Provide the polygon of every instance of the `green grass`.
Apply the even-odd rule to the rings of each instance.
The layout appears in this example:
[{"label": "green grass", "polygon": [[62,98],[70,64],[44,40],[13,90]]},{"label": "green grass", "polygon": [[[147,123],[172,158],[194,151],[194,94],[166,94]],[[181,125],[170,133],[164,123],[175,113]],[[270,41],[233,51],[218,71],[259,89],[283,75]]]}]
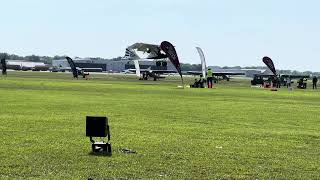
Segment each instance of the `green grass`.
[{"label": "green grass", "polygon": [[[71,74],[28,72],[10,72],[7,78],[0,77],[0,179],[30,178],[47,179],[86,179],[90,177],[97,179],[209,179],[320,179],[320,114],[319,110],[320,100],[320,92],[311,90],[295,90],[291,92],[284,88],[275,93],[264,89],[250,88],[248,80],[234,80],[217,85],[215,89],[178,89],[179,80],[174,78],[160,82],[146,81],[137,81],[134,76],[105,75],[95,75],[92,80],[71,80]],[[85,135],[85,115],[108,115],[110,123],[112,139],[113,153],[112,157],[92,155],[89,139]],[[125,154],[119,150],[124,149],[135,150],[137,154]],[[185,80],[191,82],[192,78]]]}]

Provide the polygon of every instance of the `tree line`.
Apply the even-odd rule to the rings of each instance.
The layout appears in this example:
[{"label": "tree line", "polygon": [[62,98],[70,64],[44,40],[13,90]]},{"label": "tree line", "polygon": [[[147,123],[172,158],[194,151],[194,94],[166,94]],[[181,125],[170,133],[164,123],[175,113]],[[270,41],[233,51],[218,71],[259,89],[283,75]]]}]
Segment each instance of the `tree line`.
[{"label": "tree line", "polygon": [[37,62],[43,62],[47,64],[52,64],[53,59],[54,60],[62,59],[66,56],[59,56],[57,55],[52,57],[48,56],[39,56],[35,55],[21,56],[15,54],[1,53],[0,52],[0,57],[6,57],[7,60],[21,60]]},{"label": "tree line", "polygon": [[[0,57],[6,57],[7,60],[21,60],[28,61],[39,62],[43,62],[46,64],[52,64],[52,61],[55,60],[60,60],[65,58],[67,56],[65,55],[46,56],[40,56],[36,55],[20,56],[15,54],[1,53],[0,52]],[[107,59],[99,57],[95,57],[93,58],[89,58],[94,61],[95,60],[103,60],[108,61],[112,60],[115,61],[119,61],[123,58],[119,57],[114,58],[110,59]],[[74,57],[77,58],[81,58],[79,57]]]}]

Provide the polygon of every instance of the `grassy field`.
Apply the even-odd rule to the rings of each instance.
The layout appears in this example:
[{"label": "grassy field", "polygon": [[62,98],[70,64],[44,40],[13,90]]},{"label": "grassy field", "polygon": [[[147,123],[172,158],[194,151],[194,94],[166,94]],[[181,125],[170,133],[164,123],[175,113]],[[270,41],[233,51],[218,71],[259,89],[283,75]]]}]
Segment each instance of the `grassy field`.
[{"label": "grassy field", "polygon": [[[299,90],[289,91],[284,88],[277,92],[249,87],[249,80],[234,80],[217,85],[215,89],[178,89],[179,80],[172,78],[168,80],[156,82],[150,81],[138,81],[135,77],[114,75],[95,75],[92,80],[72,80],[71,74],[28,72],[10,72],[7,78],[0,77],[0,179],[30,178],[47,179],[86,179],[90,176],[94,179],[245,179],[320,179],[320,92],[311,90]],[[85,115],[107,115],[110,123],[113,149],[112,157],[92,155],[89,139],[85,135]],[[129,149],[137,153],[124,153],[121,149]]]}]

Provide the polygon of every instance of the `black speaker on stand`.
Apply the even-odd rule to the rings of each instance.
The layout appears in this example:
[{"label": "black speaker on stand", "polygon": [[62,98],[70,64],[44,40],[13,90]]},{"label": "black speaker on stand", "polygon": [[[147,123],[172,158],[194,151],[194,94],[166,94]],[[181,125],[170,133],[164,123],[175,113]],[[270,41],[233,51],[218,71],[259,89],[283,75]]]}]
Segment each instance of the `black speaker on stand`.
[{"label": "black speaker on stand", "polygon": [[[89,137],[92,144],[92,151],[95,152],[104,152],[110,154],[112,154],[112,152],[110,140],[111,136],[110,135],[110,130],[108,122],[108,118],[106,117],[91,116],[87,116],[86,119],[86,136]],[[95,141],[94,138],[99,138],[102,140],[98,141]]]}]

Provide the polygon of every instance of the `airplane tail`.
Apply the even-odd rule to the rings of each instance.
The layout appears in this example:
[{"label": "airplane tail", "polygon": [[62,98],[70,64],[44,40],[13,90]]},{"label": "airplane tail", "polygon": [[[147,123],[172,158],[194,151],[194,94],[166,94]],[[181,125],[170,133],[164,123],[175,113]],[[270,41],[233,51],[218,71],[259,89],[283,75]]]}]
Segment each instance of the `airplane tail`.
[{"label": "airplane tail", "polygon": [[197,50],[199,54],[201,61],[202,68],[203,78],[206,78],[206,71],[207,67],[206,66],[206,62],[204,54],[201,48],[200,47],[196,47]]},{"label": "airplane tail", "polygon": [[126,47],[125,56],[122,58],[128,60],[133,60],[140,59],[140,57],[136,54],[138,53],[134,52],[134,50],[127,48]]},{"label": "airplane tail", "polygon": [[141,76],[140,68],[138,60],[134,60],[135,68],[136,70],[136,74],[138,77],[142,77]]}]

